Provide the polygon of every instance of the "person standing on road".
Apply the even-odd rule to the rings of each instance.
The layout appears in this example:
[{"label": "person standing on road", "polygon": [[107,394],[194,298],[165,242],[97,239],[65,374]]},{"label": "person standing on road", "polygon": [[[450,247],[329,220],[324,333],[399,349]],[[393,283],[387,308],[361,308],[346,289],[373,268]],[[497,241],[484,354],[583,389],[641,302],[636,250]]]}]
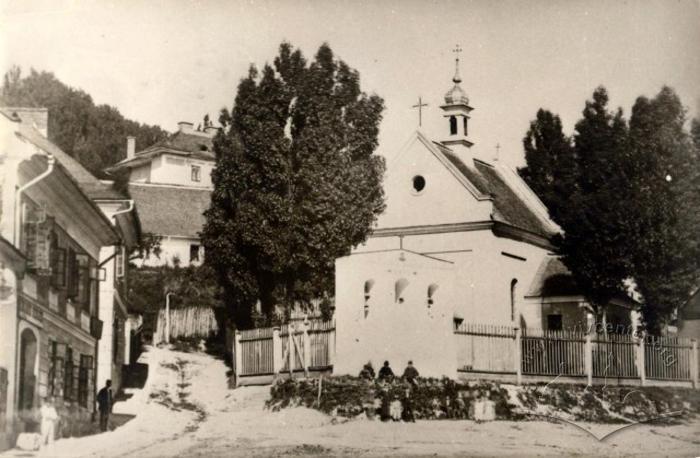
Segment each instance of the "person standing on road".
[{"label": "person standing on road", "polygon": [[111,380],[107,380],[104,387],[98,392],[97,396],[97,400],[100,416],[100,428],[103,432],[107,431],[108,427],[109,417],[112,410],[112,402],[113,404],[111,385]]},{"label": "person standing on road", "polygon": [[50,449],[53,445],[55,436],[55,430],[56,424],[59,418],[57,411],[53,404],[53,397],[46,397],[40,410],[41,422],[41,445],[42,449],[46,444]]}]

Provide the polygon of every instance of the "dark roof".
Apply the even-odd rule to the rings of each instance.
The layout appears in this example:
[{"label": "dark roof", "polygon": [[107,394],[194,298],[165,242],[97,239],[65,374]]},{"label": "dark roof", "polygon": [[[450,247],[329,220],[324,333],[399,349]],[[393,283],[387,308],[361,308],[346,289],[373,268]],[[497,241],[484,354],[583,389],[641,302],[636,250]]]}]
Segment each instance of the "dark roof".
[{"label": "dark roof", "polygon": [[152,158],[165,153],[212,161],[216,159],[213,150],[213,139],[209,135],[202,133],[190,133],[179,131],[165,139],[156,143],[141,151],[137,152],[133,158],[128,158],[123,160],[105,170],[109,173],[116,171],[123,168],[133,168],[149,162]]},{"label": "dark roof", "polygon": [[569,270],[557,256],[547,256],[541,263],[530,287],[526,295],[539,297],[548,296],[559,296],[580,295],[581,292]]},{"label": "dark roof", "polygon": [[207,189],[196,189],[180,187],[138,185],[132,182],[129,187],[129,191],[139,211],[142,232],[160,235],[177,236],[197,238],[205,223],[203,212],[209,208],[211,191]]},{"label": "dark roof", "polygon": [[494,206],[494,219],[545,237],[554,235],[518,195],[516,191],[511,187],[494,167],[484,162],[477,160],[473,160],[473,165],[468,167],[454,152],[442,145],[436,143],[440,151],[459,171],[466,179],[476,187],[479,192],[492,197]]}]

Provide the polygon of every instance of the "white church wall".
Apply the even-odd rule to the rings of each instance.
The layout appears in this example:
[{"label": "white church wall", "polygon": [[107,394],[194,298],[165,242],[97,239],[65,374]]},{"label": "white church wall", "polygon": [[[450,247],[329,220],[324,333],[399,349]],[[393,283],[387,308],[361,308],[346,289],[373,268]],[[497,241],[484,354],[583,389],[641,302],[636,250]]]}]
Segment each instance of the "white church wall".
[{"label": "white church wall", "polygon": [[[444,375],[452,377],[456,376],[456,351],[454,343],[453,325],[454,305],[458,301],[453,264],[402,251],[391,251],[350,255],[336,260],[336,356],[333,373],[356,375],[368,360],[378,369],[386,359],[390,362],[395,372],[401,373],[408,360],[412,360],[422,375],[439,377]],[[407,280],[407,285],[401,294],[402,302],[396,299],[396,282],[401,279]],[[433,304],[428,307],[428,290],[431,285],[437,285],[433,298]],[[368,280],[373,283],[366,295],[365,284]],[[365,318],[365,302],[369,308]]]},{"label": "white church wall", "polygon": [[[395,158],[387,166],[388,170],[384,185],[387,209],[378,219],[378,227],[382,228],[445,224],[472,221],[489,221],[493,203],[487,200],[478,201],[432,153],[416,136],[411,143]],[[414,189],[413,178],[421,175],[425,181],[425,187],[419,192]]]}]

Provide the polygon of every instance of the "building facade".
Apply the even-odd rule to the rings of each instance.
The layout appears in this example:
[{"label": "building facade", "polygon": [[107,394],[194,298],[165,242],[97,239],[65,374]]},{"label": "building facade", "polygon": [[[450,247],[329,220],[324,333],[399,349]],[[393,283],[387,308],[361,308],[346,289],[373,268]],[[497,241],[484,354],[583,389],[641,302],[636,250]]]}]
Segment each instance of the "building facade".
[{"label": "building facade", "polygon": [[46,138],[47,110],[15,108],[1,108],[0,113],[0,143],[4,148],[0,155],[2,163],[0,223],[0,239],[2,266],[0,321],[2,325],[2,345],[0,349],[0,378],[5,380],[5,389],[0,391],[4,430],[0,430],[3,447],[12,446],[18,432],[36,430],[36,413],[44,397],[54,397],[61,417],[58,435],[80,434],[81,423],[89,422],[95,409],[96,373],[100,356],[99,345],[104,329],[112,325],[112,319],[101,317],[100,308],[108,300],[99,296],[105,278],[101,253],[104,247],[118,247],[124,244],[124,227],[133,226],[129,220],[111,221],[92,199],[97,196],[110,200],[117,199],[109,185],[100,182]]},{"label": "building facade", "polygon": [[212,188],[211,173],[215,166],[212,139],[218,129],[209,126],[202,131],[193,129],[192,123],[180,122],[178,131],[167,139],[138,152],[133,137],[127,139],[127,158],[107,170],[108,173],[128,172],[129,192],[140,212],[143,232],[161,237],[159,255],[152,254],[138,263],[148,266],[171,265],[189,266],[202,264],[204,254],[199,235],[204,225],[204,212],[209,206]]},{"label": "building facade", "polygon": [[[335,374],[356,374],[369,359],[376,366],[387,360],[401,367],[411,358],[425,375],[455,377],[457,369],[453,333],[463,322],[555,330],[589,325],[592,309],[572,282],[570,274],[552,251],[551,237],[561,230],[549,217],[547,209],[513,170],[481,156],[470,139],[468,127],[472,110],[457,73],[441,107],[445,120],[445,134],[441,141],[432,141],[420,130],[413,133],[403,148],[388,162],[384,184],[386,207],[367,242],[354,249],[351,254],[336,261],[336,315],[337,329]],[[621,299],[620,304],[610,304],[606,312],[609,319],[629,325],[631,300]],[[554,281],[563,277],[565,288],[549,289]]]}]

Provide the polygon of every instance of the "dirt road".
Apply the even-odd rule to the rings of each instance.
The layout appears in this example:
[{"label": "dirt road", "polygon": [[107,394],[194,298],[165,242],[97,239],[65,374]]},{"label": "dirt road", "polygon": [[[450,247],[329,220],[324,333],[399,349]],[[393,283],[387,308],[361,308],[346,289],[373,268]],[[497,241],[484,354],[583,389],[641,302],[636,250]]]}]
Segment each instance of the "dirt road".
[{"label": "dirt road", "polygon": [[[617,432],[601,442],[587,432],[570,424],[546,421],[477,423],[470,421],[421,421],[411,424],[359,420],[340,423],[317,411],[301,408],[273,412],[263,409],[270,387],[251,387],[229,390],[226,385],[226,366],[220,361],[201,353],[180,353],[162,349],[151,349],[142,356],[150,367],[147,385],[127,401],[114,407],[117,412],[137,415],[134,419],[114,431],[84,438],[59,440],[52,449],[36,453],[10,451],[1,456],[106,457],[204,457],[325,456],[652,456],[700,456],[700,422],[689,422],[681,425],[645,424],[633,425]],[[610,431],[611,425],[582,425],[601,436]]]}]

